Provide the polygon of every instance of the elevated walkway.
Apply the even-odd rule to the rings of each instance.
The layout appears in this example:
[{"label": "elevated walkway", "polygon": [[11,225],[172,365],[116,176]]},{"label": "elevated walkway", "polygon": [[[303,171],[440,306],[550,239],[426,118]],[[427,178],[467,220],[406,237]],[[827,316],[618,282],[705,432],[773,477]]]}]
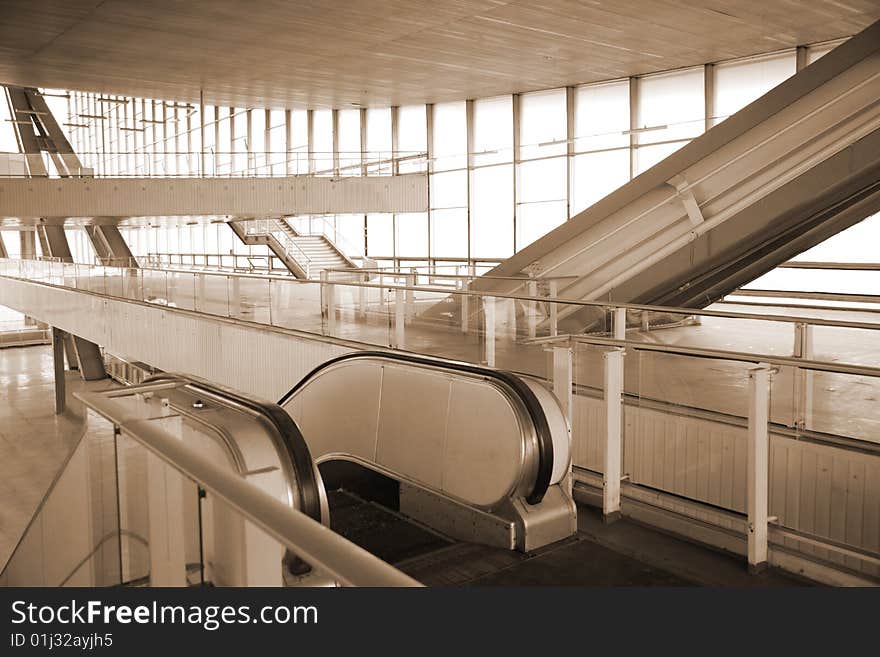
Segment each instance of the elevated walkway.
[{"label": "elevated walkway", "polygon": [[105,178],[88,177],[66,178],[0,178],[0,205],[3,217],[66,217],[199,216],[262,217],[289,214],[340,214],[382,212],[425,212],[427,207],[427,178],[425,174],[404,174],[395,176],[367,176],[335,179],[328,177],[302,176],[272,178],[255,177]]}]

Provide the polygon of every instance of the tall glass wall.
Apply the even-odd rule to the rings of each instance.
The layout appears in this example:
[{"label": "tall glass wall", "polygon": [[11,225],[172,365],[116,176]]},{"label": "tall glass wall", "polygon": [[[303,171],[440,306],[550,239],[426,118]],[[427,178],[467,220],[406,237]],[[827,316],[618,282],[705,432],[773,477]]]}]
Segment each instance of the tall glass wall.
[{"label": "tall glass wall", "polygon": [[[798,64],[807,65],[830,50],[833,43],[627,79],[474,100],[400,107],[298,110],[223,107],[72,92],[69,99],[68,130],[76,150],[99,175],[388,175],[427,170],[429,175],[429,212],[394,215],[375,214],[296,218],[296,226],[309,231],[317,225],[346,243],[346,248],[386,264],[404,265],[429,259],[439,263],[490,263],[510,256],[681,147],[796,72]],[[215,240],[221,252],[243,246]],[[162,250],[159,239],[153,239],[149,250]],[[176,248],[192,248],[185,239],[177,241]]]}]

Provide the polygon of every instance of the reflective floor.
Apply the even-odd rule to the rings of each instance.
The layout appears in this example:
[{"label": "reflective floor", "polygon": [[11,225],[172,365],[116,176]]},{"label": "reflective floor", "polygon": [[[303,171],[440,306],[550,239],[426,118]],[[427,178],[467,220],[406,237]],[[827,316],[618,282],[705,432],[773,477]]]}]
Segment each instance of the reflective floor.
[{"label": "reflective floor", "polygon": [[82,406],[71,396],[72,392],[83,389],[100,390],[116,385],[110,380],[83,382],[77,372],[67,372],[68,396],[68,410],[62,415],[54,414],[54,382],[51,346],[31,346],[0,349],[0,564],[5,564],[35,510],[83,431]]}]

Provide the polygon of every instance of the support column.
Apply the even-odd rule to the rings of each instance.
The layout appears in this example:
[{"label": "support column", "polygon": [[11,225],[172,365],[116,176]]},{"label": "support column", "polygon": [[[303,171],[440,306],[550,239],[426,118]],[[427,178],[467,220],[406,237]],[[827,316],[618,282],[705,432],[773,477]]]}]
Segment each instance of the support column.
[{"label": "support column", "polygon": [[36,256],[36,235],[34,230],[19,230],[20,246],[20,256],[22,260],[29,259],[34,259]]},{"label": "support column", "polygon": [[490,367],[495,367],[495,297],[484,297],[483,300],[485,329],[484,333],[485,349],[485,362]]},{"label": "support column", "polygon": [[51,332],[52,336],[53,356],[55,399],[55,414],[63,414],[66,408],[66,385],[64,361],[64,332],[53,326]]},{"label": "support column", "polygon": [[73,258],[63,225],[41,225],[39,229],[42,237],[41,241],[44,247],[44,254],[58,259],[63,262],[72,263]]},{"label": "support column", "polygon": [[78,366],[82,377],[85,381],[99,380],[107,377],[99,345],[78,336],[73,336],[73,342],[76,354]]}]

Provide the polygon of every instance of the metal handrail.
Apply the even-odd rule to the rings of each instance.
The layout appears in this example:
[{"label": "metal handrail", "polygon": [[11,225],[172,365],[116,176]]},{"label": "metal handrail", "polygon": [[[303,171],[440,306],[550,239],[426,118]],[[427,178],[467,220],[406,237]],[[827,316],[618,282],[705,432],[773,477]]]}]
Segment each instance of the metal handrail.
[{"label": "metal handrail", "polygon": [[880,378],[880,367],[863,366],[791,357],[735,351],[730,351],[701,347],[691,347],[594,336],[579,335],[563,335],[531,339],[530,344],[554,344],[568,342],[573,342],[643,351],[660,352],[675,355],[752,363],[761,363],[834,373]]},{"label": "metal handrail", "polygon": [[[447,287],[412,286],[391,282],[381,284],[362,281],[331,281],[321,282],[268,274],[252,274],[233,272],[195,272],[183,269],[180,273],[206,276],[254,278],[269,281],[273,280],[282,281],[292,284],[318,284],[431,293],[443,292],[447,294],[480,298],[510,299],[516,301],[529,301],[585,307],[593,307],[605,310],[621,309],[690,316],[714,317],[735,319],[771,321],[793,324],[804,323],[817,326],[874,330],[880,329],[880,322],[862,322],[808,317],[800,316],[751,313],[693,308],[662,306],[565,298],[561,297],[548,297],[468,290],[451,290]],[[64,263],[52,263],[67,267],[94,267],[88,264]],[[167,273],[174,270],[139,268],[141,272],[157,271]],[[0,262],[35,262],[6,258]],[[6,275],[0,271],[0,276]]]},{"label": "metal handrail", "polygon": [[[121,432],[137,442],[175,469],[221,499],[232,508],[310,564],[329,574],[343,585],[358,586],[406,587],[421,586],[417,581],[299,511],[290,507],[249,483],[241,477],[210,462],[200,453],[159,429],[149,420],[136,419],[125,421],[118,425]],[[119,403],[97,393],[78,393],[77,398],[106,417],[123,417],[128,414]]]}]

